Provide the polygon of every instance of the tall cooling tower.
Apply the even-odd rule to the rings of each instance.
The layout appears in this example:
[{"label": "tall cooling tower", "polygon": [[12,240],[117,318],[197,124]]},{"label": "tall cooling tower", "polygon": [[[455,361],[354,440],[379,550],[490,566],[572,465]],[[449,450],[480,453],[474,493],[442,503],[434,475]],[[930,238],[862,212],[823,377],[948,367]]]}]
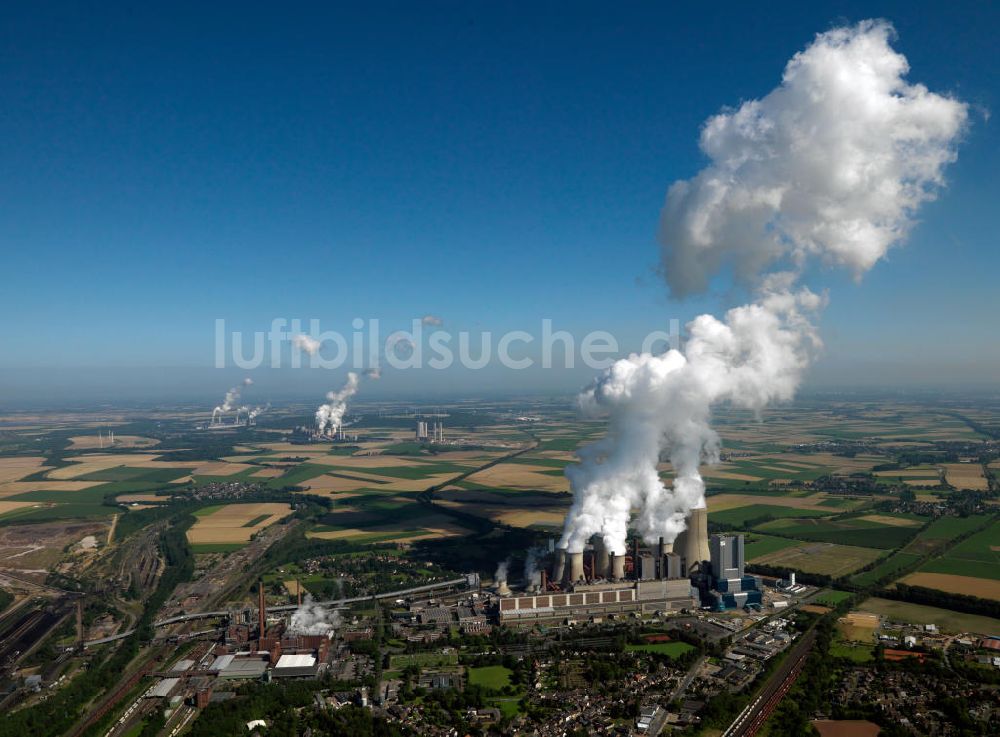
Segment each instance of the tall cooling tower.
[{"label": "tall cooling tower", "polygon": [[615,580],[624,580],[625,576],[625,554],[618,555],[612,554],[611,557],[611,577]]},{"label": "tall cooling tower", "polygon": [[567,581],[571,583],[576,582],[584,578],[583,555],[583,551],[580,552],[568,553],[569,563]]},{"label": "tall cooling tower", "polygon": [[602,538],[596,537],[594,543],[594,577],[606,579],[610,576],[610,561],[607,549]]},{"label": "tall cooling tower", "polygon": [[557,548],[555,556],[555,560],[552,573],[552,581],[558,583],[562,581],[564,576],[566,553],[565,549],[561,548]]},{"label": "tall cooling tower", "polygon": [[[710,554],[708,544],[707,519],[707,508],[693,509],[687,521],[688,528],[683,534],[683,547],[680,548],[680,552],[686,560],[688,572],[692,573],[701,568],[702,562],[710,560]],[[675,541],[675,551],[678,549]]]}]

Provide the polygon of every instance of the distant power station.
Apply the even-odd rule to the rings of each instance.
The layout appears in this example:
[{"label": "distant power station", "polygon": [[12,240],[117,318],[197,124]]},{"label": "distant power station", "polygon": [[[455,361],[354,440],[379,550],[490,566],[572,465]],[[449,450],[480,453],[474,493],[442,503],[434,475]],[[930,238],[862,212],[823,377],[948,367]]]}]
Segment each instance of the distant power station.
[{"label": "distant power station", "polygon": [[419,419],[416,424],[415,433],[416,440],[422,442],[435,442],[440,443],[444,441],[443,428],[443,423],[439,422],[432,423],[429,427],[427,422]]},{"label": "distant power station", "polygon": [[569,552],[559,548],[552,550],[538,580],[527,582],[525,593],[512,593],[507,581],[499,581],[499,619],[506,624],[528,623],[544,620],[599,620],[603,617],[680,610],[702,606],[719,611],[741,607],[760,608],[762,600],[760,579],[745,573],[744,540],[742,535],[707,535],[707,509],[694,509],[688,519],[688,529],[670,545],[661,538],[656,546],[642,546],[637,538],[632,540],[630,552],[619,556],[607,550],[602,539],[597,535],[581,552]]}]

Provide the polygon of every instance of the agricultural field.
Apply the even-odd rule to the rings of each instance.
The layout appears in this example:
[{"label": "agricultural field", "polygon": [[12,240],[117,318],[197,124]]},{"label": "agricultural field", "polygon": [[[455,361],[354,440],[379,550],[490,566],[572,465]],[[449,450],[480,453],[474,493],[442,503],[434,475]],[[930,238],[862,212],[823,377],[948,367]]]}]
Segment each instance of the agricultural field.
[{"label": "agricultural field", "polygon": [[859,606],[859,610],[879,615],[891,621],[906,622],[919,625],[934,624],[943,632],[952,633],[968,632],[988,636],[1000,636],[1000,620],[994,618],[961,613],[940,608],[872,597]]},{"label": "agricultural field", "polygon": [[771,533],[806,541],[833,542],[844,545],[885,549],[895,549],[904,545],[917,534],[927,519],[915,516],[895,515],[865,515],[833,519],[778,519],[758,525],[754,528],[764,533]]},{"label": "agricultural field", "polygon": [[877,549],[820,542],[805,543],[805,542],[755,558],[754,563],[790,568],[801,572],[828,575],[836,578],[849,574],[877,559],[880,554]]},{"label": "agricultural field", "polygon": [[187,532],[188,540],[194,545],[228,545],[243,544],[249,541],[254,534],[289,515],[291,511],[289,504],[275,503],[237,503],[207,507],[196,512],[197,521]]},{"label": "agricultural field", "polygon": [[1000,600],[1000,521],[995,521],[985,529],[963,540],[945,552],[942,556],[928,560],[915,572],[902,579],[904,583],[932,588],[948,592]]},{"label": "agricultural field", "polygon": [[946,482],[957,489],[965,489],[983,491],[988,490],[988,481],[984,475],[982,466],[978,463],[945,463],[943,469]]}]

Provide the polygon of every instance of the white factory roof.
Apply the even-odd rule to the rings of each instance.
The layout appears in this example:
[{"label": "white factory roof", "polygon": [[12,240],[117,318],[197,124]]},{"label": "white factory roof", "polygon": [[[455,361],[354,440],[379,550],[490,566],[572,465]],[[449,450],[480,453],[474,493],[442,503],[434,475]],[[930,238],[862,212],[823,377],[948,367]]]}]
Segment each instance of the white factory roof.
[{"label": "white factory roof", "polygon": [[316,658],[310,654],[285,654],[280,656],[275,666],[277,669],[286,668],[291,668],[312,667],[316,662]]},{"label": "white factory roof", "polygon": [[152,698],[162,698],[167,696],[174,687],[179,682],[180,678],[166,678],[161,680],[147,691],[146,696]]},{"label": "white factory roof", "polygon": [[194,664],[194,660],[186,659],[178,661],[171,669],[171,672],[178,673],[186,671],[191,668]]},{"label": "white factory roof", "polygon": [[215,659],[210,667],[211,670],[223,670],[229,666],[233,661],[236,655],[230,654],[226,654],[216,657]]}]

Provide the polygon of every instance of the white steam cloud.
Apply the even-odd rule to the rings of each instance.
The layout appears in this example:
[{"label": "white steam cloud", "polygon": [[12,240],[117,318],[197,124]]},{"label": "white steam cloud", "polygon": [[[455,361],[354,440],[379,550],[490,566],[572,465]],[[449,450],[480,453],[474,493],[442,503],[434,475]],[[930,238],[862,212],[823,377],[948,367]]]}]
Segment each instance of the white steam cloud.
[{"label": "white steam cloud", "polygon": [[432,314],[426,314],[421,319],[421,323],[425,326],[440,326],[444,324],[442,318]]},{"label": "white steam cloud", "polygon": [[[339,390],[328,392],[326,396],[327,402],[319,407],[315,414],[315,421],[318,432],[323,433],[329,428],[332,432],[340,427],[347,408],[348,400],[357,393],[360,385],[360,376],[354,372],[348,372],[346,382]],[[379,379],[381,375],[377,368],[365,370],[364,377],[372,379]]]},{"label": "white steam cloud", "polygon": [[318,353],[321,347],[321,341],[304,334],[297,334],[291,337],[293,346],[299,350],[311,355]]},{"label": "white steam cloud", "polygon": [[316,411],[315,418],[317,429],[321,434],[329,427],[332,431],[340,426],[347,407],[348,400],[357,392],[359,385],[359,375],[353,372],[348,372],[346,382],[339,390],[328,392],[326,396],[327,403],[321,405]]},{"label": "white steam cloud", "polygon": [[325,608],[321,604],[314,602],[311,596],[307,594],[304,599],[302,605],[295,610],[290,620],[288,632],[292,634],[305,635],[320,635],[331,636],[336,628],[341,627],[342,619],[338,611]]},{"label": "white steam cloud", "polygon": [[218,415],[230,412],[237,408],[237,404],[241,397],[242,389],[253,384],[253,380],[247,376],[240,384],[229,389],[226,393],[223,403],[213,409],[213,422]]},{"label": "white steam cloud", "polygon": [[[630,518],[645,541],[675,540],[691,510],[705,505],[700,463],[718,460],[719,438],[710,426],[711,407],[722,402],[758,411],[771,402],[791,400],[818,341],[809,318],[824,301],[796,283],[809,258],[847,267],[859,277],[907,235],[918,207],[935,196],[967,120],[967,105],[902,79],[908,70],[906,59],[889,46],[894,30],[884,21],[869,21],[825,32],[788,62],[780,85],[766,96],[711,118],[702,131],[701,146],[712,162],[691,180],[677,182],[669,188],[660,226],[664,278],[675,297],[704,291],[717,271],[727,266],[757,293],[756,302],[729,310],[722,321],[705,314],[688,324],[689,339],[683,351],[636,355],[618,361],[580,395],[583,411],[608,415],[608,435],[579,451],[580,463],[566,469],[575,496],[559,546],[578,553],[592,535],[600,535],[611,552],[624,554]],[[676,477],[670,488],[661,483],[657,467],[662,457],[670,459]]]}]

